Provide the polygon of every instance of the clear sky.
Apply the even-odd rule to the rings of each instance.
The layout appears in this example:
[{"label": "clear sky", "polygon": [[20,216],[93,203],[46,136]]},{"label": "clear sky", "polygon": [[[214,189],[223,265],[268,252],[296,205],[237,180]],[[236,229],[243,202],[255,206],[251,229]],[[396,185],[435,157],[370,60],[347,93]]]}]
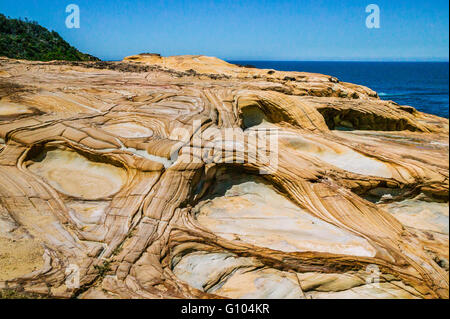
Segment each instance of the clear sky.
[{"label": "clear sky", "polygon": [[[95,55],[103,59],[118,60],[125,56],[145,52],[155,52],[163,55],[200,54],[215,56],[230,60],[441,60],[449,61],[449,5],[447,0],[254,0],[241,1],[235,0],[149,0],[145,1],[113,0],[71,0],[67,1],[29,0],[0,0],[0,13],[16,18],[20,17],[34,20],[46,27],[57,32],[70,43],[81,51]],[[72,2],[80,7],[80,29],[68,29],[65,25],[66,16],[65,7]],[[364,8],[372,2],[380,7],[380,29],[367,29],[365,22],[367,15]]]}]

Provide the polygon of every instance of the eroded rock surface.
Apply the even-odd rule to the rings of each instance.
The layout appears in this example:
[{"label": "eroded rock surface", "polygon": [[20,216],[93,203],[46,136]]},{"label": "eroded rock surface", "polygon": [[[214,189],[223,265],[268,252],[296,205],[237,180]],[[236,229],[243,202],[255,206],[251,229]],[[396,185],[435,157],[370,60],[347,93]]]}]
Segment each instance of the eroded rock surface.
[{"label": "eroded rock surface", "polygon": [[17,289],[57,297],[100,298],[449,298],[448,233],[448,120],[420,112],[411,107],[382,100],[369,88],[340,81],[332,76],[299,72],[284,72],[236,66],[212,57],[196,56],[162,57],[158,55],[137,55],[120,62],[30,62],[0,58],[0,288]]},{"label": "eroded rock surface", "polygon": [[216,176],[215,186],[211,190],[214,197],[201,202],[196,207],[196,218],[199,223],[223,238],[239,240],[258,246],[268,247],[275,250],[291,252],[298,251],[314,251],[373,257],[377,252],[365,239],[345,230],[341,229],[314,216],[307,211],[299,207],[277,192],[261,178],[228,172],[228,175],[218,172]]}]

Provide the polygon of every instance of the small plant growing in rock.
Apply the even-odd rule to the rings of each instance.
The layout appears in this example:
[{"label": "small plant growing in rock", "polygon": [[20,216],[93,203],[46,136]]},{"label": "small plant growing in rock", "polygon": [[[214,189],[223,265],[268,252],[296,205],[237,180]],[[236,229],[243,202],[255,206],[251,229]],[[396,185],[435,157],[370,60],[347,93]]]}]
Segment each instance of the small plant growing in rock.
[{"label": "small plant growing in rock", "polygon": [[93,267],[97,270],[99,277],[104,278],[107,274],[107,273],[111,271],[111,266],[110,268],[111,262],[109,261],[104,261],[102,265],[96,265]]}]

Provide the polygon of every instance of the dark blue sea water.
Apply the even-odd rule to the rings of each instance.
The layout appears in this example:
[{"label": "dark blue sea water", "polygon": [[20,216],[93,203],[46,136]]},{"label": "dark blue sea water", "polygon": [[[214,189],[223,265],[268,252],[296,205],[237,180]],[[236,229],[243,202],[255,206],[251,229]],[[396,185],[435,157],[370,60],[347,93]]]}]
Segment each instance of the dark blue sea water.
[{"label": "dark blue sea water", "polygon": [[449,62],[321,62],[265,61],[229,61],[243,65],[249,64],[261,68],[266,68],[284,71],[301,71],[325,74],[337,77],[341,81],[364,85],[378,92],[381,99],[392,100],[402,105],[410,105],[421,111],[449,118]]}]

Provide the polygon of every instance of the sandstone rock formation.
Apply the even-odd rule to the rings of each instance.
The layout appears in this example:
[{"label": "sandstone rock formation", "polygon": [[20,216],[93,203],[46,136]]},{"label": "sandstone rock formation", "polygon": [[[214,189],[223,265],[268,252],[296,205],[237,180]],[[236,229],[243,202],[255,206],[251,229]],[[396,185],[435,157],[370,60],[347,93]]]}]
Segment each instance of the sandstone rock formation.
[{"label": "sandstone rock formation", "polygon": [[120,62],[30,62],[1,58],[0,67],[0,289],[15,289],[53,297],[108,298],[449,298],[448,235],[448,120],[380,99],[375,92],[366,87],[342,82],[331,76],[299,72],[284,72],[236,66],[214,58],[199,56],[162,57],[148,54],[129,57]]}]

